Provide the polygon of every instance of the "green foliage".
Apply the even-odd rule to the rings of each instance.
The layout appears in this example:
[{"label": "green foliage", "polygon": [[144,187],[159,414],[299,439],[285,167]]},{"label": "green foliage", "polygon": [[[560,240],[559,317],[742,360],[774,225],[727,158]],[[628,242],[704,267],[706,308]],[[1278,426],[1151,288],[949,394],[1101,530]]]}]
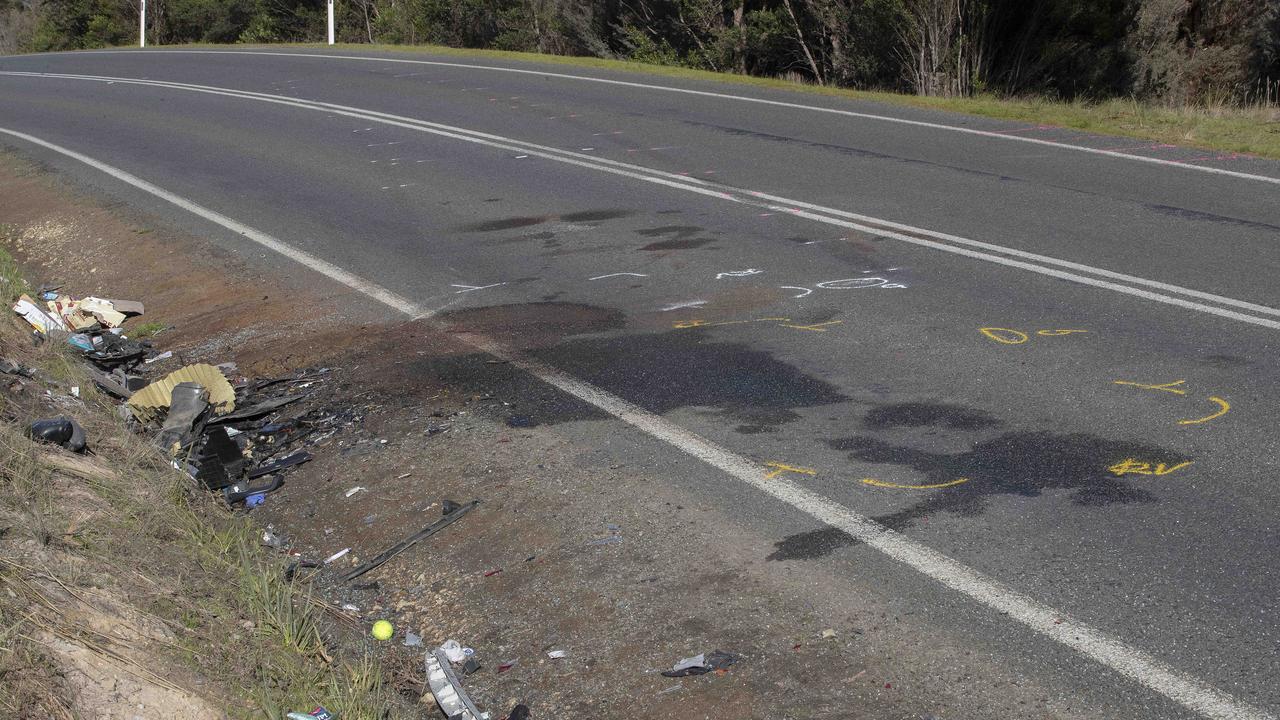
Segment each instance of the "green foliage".
[{"label": "green foliage", "polygon": [[[424,44],[626,59],[655,64],[799,79],[832,86],[905,90],[924,95],[1024,95],[1092,99],[1135,96],[1170,103],[1275,103],[1280,92],[1280,2],[1266,0],[743,0],[337,0],[337,36],[340,41]],[[278,42],[322,40],[326,0],[150,0],[152,41],[156,44],[195,42]],[[136,42],[136,0],[43,0],[26,10],[24,0],[0,0],[0,44],[35,50],[75,49]]]}]

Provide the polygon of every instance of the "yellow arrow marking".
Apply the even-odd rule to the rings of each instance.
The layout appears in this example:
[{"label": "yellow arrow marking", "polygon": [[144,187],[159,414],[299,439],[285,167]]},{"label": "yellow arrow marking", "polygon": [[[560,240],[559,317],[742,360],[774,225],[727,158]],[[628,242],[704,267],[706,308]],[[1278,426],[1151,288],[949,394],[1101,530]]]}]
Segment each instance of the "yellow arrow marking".
[{"label": "yellow arrow marking", "polygon": [[1180,395],[1186,395],[1186,390],[1172,389],[1176,386],[1184,384],[1186,380],[1180,380],[1161,385],[1151,385],[1128,381],[1122,381],[1118,380],[1112,382],[1115,384],[1132,386],[1144,389],[1156,390],[1168,392]]},{"label": "yellow arrow marking", "polygon": [[798,467],[792,466],[782,463],[770,461],[765,463],[768,467],[776,468],[764,476],[769,479],[776,477],[785,472],[790,472],[807,475],[816,475],[816,470],[808,468]]}]

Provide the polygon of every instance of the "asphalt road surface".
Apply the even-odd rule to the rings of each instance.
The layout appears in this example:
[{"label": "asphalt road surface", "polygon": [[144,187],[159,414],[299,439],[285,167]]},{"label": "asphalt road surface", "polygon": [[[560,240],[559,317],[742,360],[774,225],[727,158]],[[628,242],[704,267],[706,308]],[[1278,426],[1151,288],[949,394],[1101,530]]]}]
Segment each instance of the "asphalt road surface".
[{"label": "asphalt road surface", "polygon": [[[532,418],[587,437],[638,436],[650,443],[655,476],[773,536],[769,560],[810,563],[806,572],[882,588],[981,655],[1116,718],[1265,718],[1280,715],[1277,548],[1276,342],[1280,332],[1280,162],[828,97],[554,65],[521,64],[453,55],[288,51],[123,51],[0,58],[0,143],[58,172],[270,263],[304,262],[403,313],[432,316],[544,381]],[[114,176],[65,152],[72,150],[116,170]],[[287,244],[290,258],[255,245]]]}]

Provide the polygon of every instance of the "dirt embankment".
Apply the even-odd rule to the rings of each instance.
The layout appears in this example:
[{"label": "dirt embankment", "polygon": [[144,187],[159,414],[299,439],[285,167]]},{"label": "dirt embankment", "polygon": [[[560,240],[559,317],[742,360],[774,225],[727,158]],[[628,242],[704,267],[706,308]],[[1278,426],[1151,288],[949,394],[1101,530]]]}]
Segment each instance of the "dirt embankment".
[{"label": "dirt embankment", "polygon": [[[903,664],[877,630],[907,622],[871,604],[827,602],[821,582],[805,583],[767,561],[759,540],[709,508],[692,506],[674,487],[653,481],[666,451],[625,436],[604,447],[573,428],[604,420],[446,334],[393,317],[344,290],[305,276],[270,274],[217,247],[52,184],[50,178],[10,158],[0,165],[0,218],[27,276],[84,294],[107,293],[146,302],[146,320],[170,327],[155,338],[158,348],[175,352],[165,369],[193,362],[235,362],[246,376],[269,376],[308,367],[329,367],[328,380],[282,416],[323,408],[349,413],[356,425],[311,446],[315,460],[292,471],[260,507],[231,516],[204,506],[195,515],[235,524],[239,515],[283,538],[283,551],[236,575],[277,573],[292,559],[321,560],[349,547],[348,555],[300,579],[327,608],[314,618],[324,642],[318,654],[346,670],[313,685],[294,684],[271,666],[250,669],[234,655],[261,633],[249,609],[227,607],[237,595],[224,596],[214,618],[179,606],[188,569],[130,549],[120,570],[146,579],[108,582],[132,604],[164,619],[155,626],[195,624],[210,650],[194,660],[179,651],[145,663],[147,679],[218,711],[178,712],[127,689],[119,691],[142,717],[278,716],[309,703],[348,705],[348,717],[369,716],[345,688],[373,673],[384,682],[375,712],[433,717],[438,713],[424,683],[423,651],[452,638],[474,649],[483,667],[462,681],[479,706],[500,718],[518,702],[540,718],[783,717],[921,718],[937,712],[938,702],[901,685]],[[549,306],[473,313],[459,323],[474,332],[494,323],[537,323],[565,334],[592,324],[580,308]],[[481,504],[449,528],[352,582],[339,576],[438,518],[445,499]],[[659,674],[681,658],[721,648],[741,659],[725,671],[681,679]],[[41,642],[53,653],[54,677],[93,676],[94,671],[58,654],[56,637]],[[39,553],[5,541],[0,554],[39,564]],[[367,630],[379,618],[394,623],[395,636],[379,644]],[[71,685],[69,708],[90,708],[101,700]],[[78,480],[63,476],[57,503],[71,502]],[[113,501],[95,494],[78,505],[91,513]],[[534,403],[565,408],[531,422]],[[161,635],[139,647],[191,644]],[[81,577],[66,593],[86,592],[95,582]],[[99,447],[98,457],[109,467],[115,447]],[[129,503],[169,502],[161,492]],[[111,548],[94,548],[99,563],[112,559]],[[422,638],[423,646],[405,646],[408,632]],[[47,531],[59,539],[74,531],[59,527]],[[123,681],[129,673],[110,669],[105,675]],[[286,692],[255,691],[283,682]],[[44,409],[35,403],[11,417]],[[127,518],[143,524],[171,518]],[[832,614],[833,603],[853,608]]]}]

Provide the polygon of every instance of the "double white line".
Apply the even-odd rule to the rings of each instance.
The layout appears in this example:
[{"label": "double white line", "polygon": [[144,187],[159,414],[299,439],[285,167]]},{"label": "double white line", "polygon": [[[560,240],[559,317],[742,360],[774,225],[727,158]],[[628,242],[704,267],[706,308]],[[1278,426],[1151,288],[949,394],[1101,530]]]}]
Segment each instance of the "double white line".
[{"label": "double white line", "polygon": [[[851,509],[782,477],[770,477],[765,467],[611,393],[477,334],[460,334],[458,338],[483,351],[505,359],[547,383],[720,470],[744,484],[834,528],[971,599],[1205,717],[1217,720],[1275,720],[1273,715],[1238,700],[1136,648],[1111,637],[926,546],[885,527]],[[1017,251],[761,194],[721,187],[679,176],[424,121],[323,103],[196,85],[91,76],[20,73],[24,75],[158,86],[263,101],[361,118],[568,163],[731,201],[793,212],[818,221],[887,236],[964,255],[1135,294],[1147,291],[1017,259]],[[105,163],[26,133],[0,128],[0,132],[74,159],[273,250],[412,318],[430,314],[420,304],[289,244]],[[1264,319],[1153,292],[1150,298],[1263,324]],[[1274,310],[1200,293],[1241,307]]]},{"label": "double white line", "polygon": [[541,158],[736,203],[784,212],[825,224],[894,239],[917,245],[1167,304],[1280,330],[1280,309],[985,242],[761,192],[734,188],[690,177],[455,126],[361,108],[236,89],[166,81],[90,75],[2,71],[1,75],[149,86],[269,103],[345,116],[431,134]]},{"label": "double white line", "polygon": [[334,114],[430,134],[540,158],[727,201],[790,214],[829,225],[899,240],[907,243],[1133,296],[1272,329],[1280,329],[1280,309],[1061,259],[780,196],[725,185],[636,165],[454,126],[362,108],[221,87],[165,81],[90,75],[0,71],[0,75],[148,86],[236,98]]}]

